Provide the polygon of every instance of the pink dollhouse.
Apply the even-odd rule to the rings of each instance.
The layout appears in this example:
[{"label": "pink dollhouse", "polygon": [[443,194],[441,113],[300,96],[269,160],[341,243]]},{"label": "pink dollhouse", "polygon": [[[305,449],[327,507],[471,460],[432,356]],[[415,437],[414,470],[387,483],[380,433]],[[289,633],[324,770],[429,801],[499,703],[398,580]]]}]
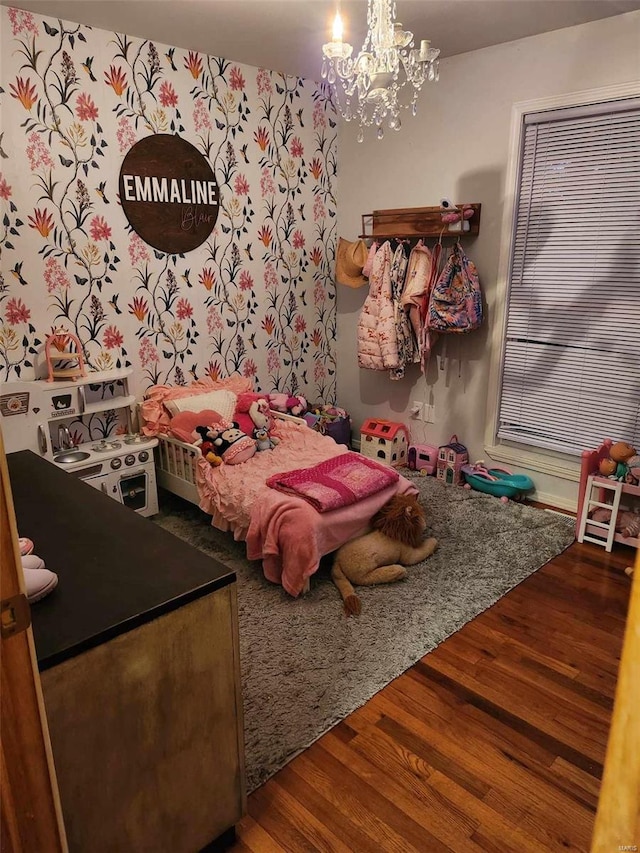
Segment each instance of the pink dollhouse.
[{"label": "pink dollhouse", "polygon": [[363,423],[360,433],[360,452],[365,456],[393,467],[406,466],[409,441],[409,433],[405,424],[377,418],[369,418]]},{"label": "pink dollhouse", "polygon": [[453,434],[448,444],[439,447],[438,454],[436,477],[447,484],[462,484],[464,480],[461,467],[469,462],[469,458],[467,448],[462,444],[458,442],[457,435]]}]

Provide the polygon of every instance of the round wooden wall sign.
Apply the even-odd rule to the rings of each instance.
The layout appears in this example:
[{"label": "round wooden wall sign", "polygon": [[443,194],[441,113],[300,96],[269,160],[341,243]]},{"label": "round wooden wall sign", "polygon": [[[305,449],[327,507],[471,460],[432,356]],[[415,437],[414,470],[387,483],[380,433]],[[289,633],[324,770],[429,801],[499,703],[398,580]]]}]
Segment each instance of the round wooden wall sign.
[{"label": "round wooden wall sign", "polygon": [[137,234],[148,244],[165,253],[179,254],[191,251],[201,245],[210,235],[215,225],[219,209],[219,191],[212,168],[206,158],[190,143],[176,135],[156,134],[140,140],[126,154],[120,170],[119,189],[121,204],[128,221]]}]

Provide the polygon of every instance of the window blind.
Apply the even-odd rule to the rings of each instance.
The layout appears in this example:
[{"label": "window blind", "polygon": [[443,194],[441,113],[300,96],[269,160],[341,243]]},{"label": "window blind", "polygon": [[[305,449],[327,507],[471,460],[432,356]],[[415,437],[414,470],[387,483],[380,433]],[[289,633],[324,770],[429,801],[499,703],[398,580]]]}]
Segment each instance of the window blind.
[{"label": "window blind", "polygon": [[498,429],[499,438],[571,454],[598,446],[605,437],[631,442],[640,451],[640,98],[525,116],[522,133],[519,180],[508,287],[507,317]]}]

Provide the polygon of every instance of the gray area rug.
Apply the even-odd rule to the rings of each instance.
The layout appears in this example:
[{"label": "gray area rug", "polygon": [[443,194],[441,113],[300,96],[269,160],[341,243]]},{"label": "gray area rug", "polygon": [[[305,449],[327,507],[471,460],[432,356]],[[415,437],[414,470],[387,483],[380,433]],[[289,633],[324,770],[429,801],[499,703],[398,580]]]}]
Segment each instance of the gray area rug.
[{"label": "gray area rug", "polygon": [[471,619],[567,547],[574,539],[574,520],[517,503],[502,504],[497,498],[440,483],[434,478],[403,471],[419,488],[421,501],[428,511],[429,534],[439,539],[439,548],[429,560],[410,569],[408,578],[398,583],[358,589],[363,609],[360,617],[345,618],[339,593],[329,578],[330,557],[326,557],[312,580],[310,593],[296,600],[264,578],[260,563],[245,560],[243,544],[212,528],[206,515],[196,507],[166,492],[161,495],[161,513],[153,519],[170,532],[232,567],[237,572],[242,680],[244,703],[247,782],[251,792],[291,759]]}]

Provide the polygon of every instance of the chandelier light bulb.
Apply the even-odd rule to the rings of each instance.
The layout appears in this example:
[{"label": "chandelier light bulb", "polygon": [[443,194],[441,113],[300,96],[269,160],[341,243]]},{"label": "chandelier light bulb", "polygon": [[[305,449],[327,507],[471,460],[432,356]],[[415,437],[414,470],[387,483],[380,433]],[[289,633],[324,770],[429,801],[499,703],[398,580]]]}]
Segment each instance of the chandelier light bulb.
[{"label": "chandelier light bulb", "polygon": [[342,42],[343,34],[343,26],[341,17],[339,12],[337,12],[334,20],[333,27],[332,42],[337,43]]},{"label": "chandelier light bulb", "polygon": [[416,101],[424,81],[436,82],[439,76],[438,65],[439,50],[431,47],[431,41],[422,38],[419,48],[415,48],[413,33],[403,29],[403,25],[396,21],[396,0],[368,0],[368,33],[360,51],[352,58],[353,46],[343,41],[343,23],[338,11],[334,19],[332,41],[323,46],[322,77],[330,84],[333,100],[337,110],[347,121],[352,120],[359,124],[358,141],[363,141],[365,128],[376,126],[379,140],[384,137],[383,120],[391,130],[399,130],[401,126],[400,111],[409,108],[413,116],[417,113]]}]

